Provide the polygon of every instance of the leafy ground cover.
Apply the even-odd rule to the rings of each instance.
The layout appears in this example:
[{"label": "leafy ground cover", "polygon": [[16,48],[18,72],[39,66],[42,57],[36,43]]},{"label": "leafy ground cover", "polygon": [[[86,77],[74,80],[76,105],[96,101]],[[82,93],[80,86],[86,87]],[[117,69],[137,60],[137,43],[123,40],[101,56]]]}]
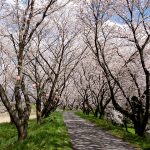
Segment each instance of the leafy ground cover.
[{"label": "leafy ground cover", "polygon": [[134,129],[132,128],[128,128],[129,133],[124,130],[126,129],[120,126],[114,125],[110,122],[106,120],[97,118],[92,115],[93,114],[86,115],[81,112],[76,112],[76,114],[80,116],[82,118],[90,121],[91,122],[96,124],[96,125],[101,127],[106,130],[113,135],[117,136],[117,137],[121,138],[126,141],[130,143],[134,146],[139,148],[140,149],[146,150],[150,150],[150,136],[146,136],[145,138],[142,138],[135,134]]},{"label": "leafy ground cover", "polygon": [[21,143],[18,143],[17,140],[17,133],[16,129],[13,124],[8,123],[4,123],[0,124],[0,150],[71,150],[72,148],[70,140],[68,135],[67,130],[63,121],[63,118],[61,113],[59,112],[53,112],[49,118],[44,119],[40,125],[36,123],[36,120],[30,120],[29,123],[28,136],[27,140]]}]

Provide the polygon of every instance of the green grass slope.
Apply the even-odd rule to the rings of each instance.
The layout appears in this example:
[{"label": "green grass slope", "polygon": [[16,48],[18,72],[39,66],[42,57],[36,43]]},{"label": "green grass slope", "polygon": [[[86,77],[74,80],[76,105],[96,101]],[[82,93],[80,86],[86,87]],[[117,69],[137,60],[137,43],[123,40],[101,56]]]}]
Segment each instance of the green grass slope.
[{"label": "green grass slope", "polygon": [[36,120],[33,120],[29,121],[28,137],[27,140],[21,143],[18,143],[17,140],[17,132],[15,126],[8,123],[4,123],[0,124],[0,150],[71,150],[71,143],[68,135],[67,130],[63,121],[63,118],[61,113],[59,112],[55,112],[48,118],[46,118],[39,126],[36,122]]}]

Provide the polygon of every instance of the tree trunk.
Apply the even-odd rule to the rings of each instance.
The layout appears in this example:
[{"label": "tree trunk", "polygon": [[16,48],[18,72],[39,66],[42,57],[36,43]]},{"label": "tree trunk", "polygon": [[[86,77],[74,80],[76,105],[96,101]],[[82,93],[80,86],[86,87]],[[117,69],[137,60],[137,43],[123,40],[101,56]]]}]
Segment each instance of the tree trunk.
[{"label": "tree trunk", "polygon": [[98,117],[99,107],[97,107],[94,113],[94,116],[97,117]]},{"label": "tree trunk", "polygon": [[137,122],[134,122],[134,125],[135,133],[141,137],[144,137],[145,132],[145,128],[143,128],[141,123]]},{"label": "tree trunk", "polygon": [[104,115],[105,113],[103,108],[99,113],[100,113],[99,118],[99,119],[103,119],[102,118]]},{"label": "tree trunk", "polygon": [[41,100],[38,98],[36,102],[36,111],[37,123],[41,123]]},{"label": "tree trunk", "polygon": [[13,124],[14,122],[13,118],[9,113],[10,119],[10,124]]},{"label": "tree trunk", "polygon": [[42,113],[42,118],[45,118],[49,117],[49,116],[53,109],[51,110],[47,110],[43,115]]},{"label": "tree trunk", "polygon": [[27,137],[27,131],[28,123],[24,123],[24,124],[17,126],[18,134],[18,141],[20,142],[24,141]]},{"label": "tree trunk", "polygon": [[41,122],[41,111],[37,110],[36,110],[37,122],[38,123],[40,124]]}]

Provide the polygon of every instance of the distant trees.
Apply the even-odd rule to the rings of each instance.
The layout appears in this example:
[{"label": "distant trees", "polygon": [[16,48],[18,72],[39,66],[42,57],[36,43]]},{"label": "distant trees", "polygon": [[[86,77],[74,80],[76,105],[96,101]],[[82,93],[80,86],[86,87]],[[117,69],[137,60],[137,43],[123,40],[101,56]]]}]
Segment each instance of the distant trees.
[{"label": "distant trees", "polygon": [[82,106],[80,106],[84,113],[89,114],[87,113],[92,112],[97,118],[99,115],[99,118],[103,117],[105,113],[105,110],[110,101],[111,101],[109,93],[109,88],[107,87],[107,83],[102,73],[101,75],[101,71],[98,66],[94,63],[92,63],[92,60],[89,60],[85,58],[84,60],[83,58],[81,65],[80,63],[80,67],[76,71],[73,78],[74,80],[74,84],[80,96],[81,102],[82,102]]}]

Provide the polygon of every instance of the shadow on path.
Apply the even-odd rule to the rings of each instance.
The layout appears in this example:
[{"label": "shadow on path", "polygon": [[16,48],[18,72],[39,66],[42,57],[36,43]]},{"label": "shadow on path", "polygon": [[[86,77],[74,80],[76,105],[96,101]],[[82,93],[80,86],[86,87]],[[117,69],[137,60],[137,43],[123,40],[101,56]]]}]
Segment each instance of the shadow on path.
[{"label": "shadow on path", "polygon": [[135,150],[134,148],[129,145],[125,142],[122,141],[122,140],[111,135],[100,128],[95,126],[91,123],[83,119],[76,115],[72,112],[64,112],[64,121],[68,129],[69,134],[71,138],[71,141],[73,145],[73,149],[76,150]]}]

